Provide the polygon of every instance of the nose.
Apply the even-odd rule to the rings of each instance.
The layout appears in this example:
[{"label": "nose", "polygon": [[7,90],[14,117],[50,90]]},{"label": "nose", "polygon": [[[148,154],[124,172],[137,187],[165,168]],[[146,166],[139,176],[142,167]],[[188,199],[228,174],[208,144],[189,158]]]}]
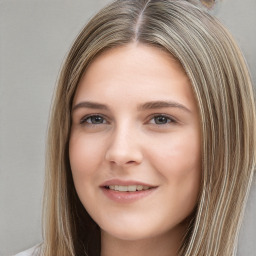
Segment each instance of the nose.
[{"label": "nose", "polygon": [[126,128],[116,130],[112,135],[107,149],[105,157],[107,161],[118,166],[122,166],[123,167],[133,165],[137,165],[141,163],[143,158],[143,156],[139,143],[139,137],[138,133],[135,132],[137,131],[132,131],[126,127]]}]

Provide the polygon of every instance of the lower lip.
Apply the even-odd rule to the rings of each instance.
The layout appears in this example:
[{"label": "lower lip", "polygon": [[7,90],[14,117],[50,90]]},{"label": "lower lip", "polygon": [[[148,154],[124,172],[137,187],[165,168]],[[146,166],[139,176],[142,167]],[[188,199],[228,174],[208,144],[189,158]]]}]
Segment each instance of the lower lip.
[{"label": "lower lip", "polygon": [[116,202],[121,203],[130,203],[146,197],[150,195],[154,192],[155,192],[157,188],[153,188],[146,190],[130,192],[122,192],[109,189],[105,188],[106,187],[101,187],[102,190],[105,195],[110,199]]}]

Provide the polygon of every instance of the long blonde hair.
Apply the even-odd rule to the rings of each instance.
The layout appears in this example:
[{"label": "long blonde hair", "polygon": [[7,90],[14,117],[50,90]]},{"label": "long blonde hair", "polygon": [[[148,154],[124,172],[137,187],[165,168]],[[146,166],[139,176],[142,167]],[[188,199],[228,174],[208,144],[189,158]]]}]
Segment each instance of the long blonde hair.
[{"label": "long blonde hair", "polygon": [[198,104],[201,116],[202,152],[202,177],[200,197],[186,234],[179,255],[188,256],[230,256],[235,254],[238,233],[255,166],[256,121],[254,99],[250,77],[242,55],[232,38],[223,26],[213,17],[204,10],[186,0],[117,0],[100,11],[86,26],[81,32],[74,43],[69,53],[60,75],[53,106],[49,130],[44,202],[44,240],[42,251],[44,256],[100,255],[100,229],[89,216],[79,200],[74,187],[70,168],[68,150],[71,121],[70,115],[72,102],[79,80],[89,64],[98,55],[108,49],[134,42],[138,42],[163,49],[180,62],[191,82]]}]

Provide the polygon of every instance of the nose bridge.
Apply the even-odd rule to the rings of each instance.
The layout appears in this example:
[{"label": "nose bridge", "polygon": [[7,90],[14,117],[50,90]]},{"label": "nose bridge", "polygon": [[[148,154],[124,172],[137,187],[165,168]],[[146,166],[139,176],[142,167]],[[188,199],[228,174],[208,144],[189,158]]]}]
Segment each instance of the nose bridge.
[{"label": "nose bridge", "polygon": [[113,130],[112,137],[111,135],[110,139],[106,154],[106,159],[109,161],[118,165],[125,165],[135,163],[140,163],[142,160],[142,152],[141,152],[138,139],[139,139],[139,136],[138,131],[135,125],[131,125],[129,121],[128,120],[124,120],[123,122],[118,124]]}]

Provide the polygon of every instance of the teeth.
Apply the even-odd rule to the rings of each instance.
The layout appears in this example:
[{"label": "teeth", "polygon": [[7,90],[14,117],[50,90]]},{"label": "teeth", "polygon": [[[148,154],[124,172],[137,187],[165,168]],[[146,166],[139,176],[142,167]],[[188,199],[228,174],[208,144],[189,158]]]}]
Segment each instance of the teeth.
[{"label": "teeth", "polygon": [[136,185],[131,185],[129,186],[128,187],[128,191],[134,192],[135,190],[136,192]]},{"label": "teeth", "polygon": [[147,190],[151,187],[148,186],[138,185],[120,186],[122,185],[112,185],[108,186],[109,189],[122,192],[131,192],[138,191]]},{"label": "teeth", "polygon": [[138,185],[137,188],[138,191],[140,191],[144,188],[143,187],[142,185]]},{"label": "teeth", "polygon": [[118,186],[118,191],[124,192],[128,191],[128,186]]}]

